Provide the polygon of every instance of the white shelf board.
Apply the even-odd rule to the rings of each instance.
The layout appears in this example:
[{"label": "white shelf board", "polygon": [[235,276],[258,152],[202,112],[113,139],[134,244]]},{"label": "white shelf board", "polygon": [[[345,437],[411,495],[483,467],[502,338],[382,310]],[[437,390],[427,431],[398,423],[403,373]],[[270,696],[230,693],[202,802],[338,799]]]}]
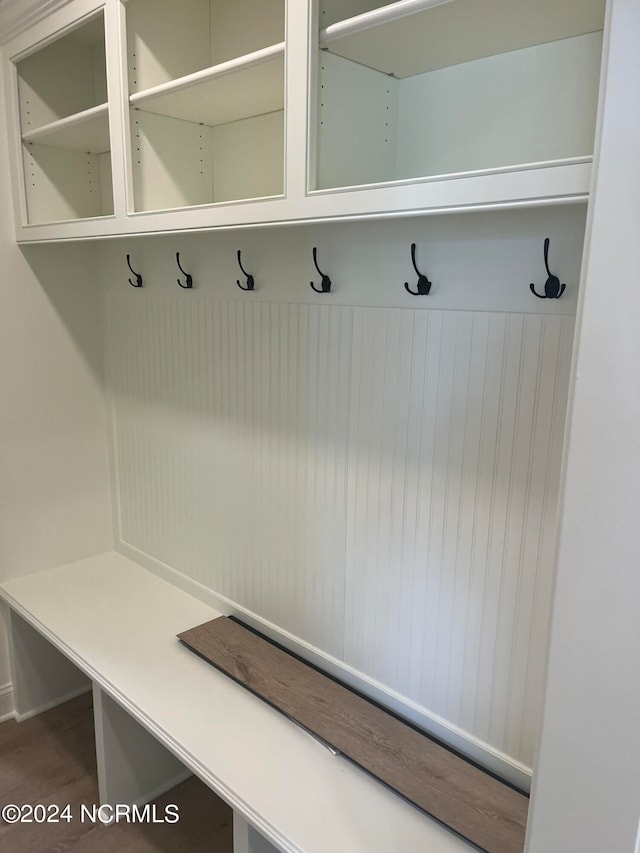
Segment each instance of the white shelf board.
[{"label": "white shelf board", "polygon": [[66,656],[277,847],[289,853],[324,853],[329,850],[344,853],[384,853],[394,850],[464,853],[472,847],[346,760],[334,755],[305,731],[185,648],[176,638],[176,633],[219,616],[219,612],[113,551],[71,564],[2,582],[0,594],[12,608]]},{"label": "white shelf board", "polygon": [[319,35],[320,47],[371,68],[402,78],[502,53],[601,30],[604,24],[605,0],[538,0],[529,3],[510,0],[457,0],[435,4],[426,0],[401,0],[388,5],[336,23],[321,31]]},{"label": "white shelf board", "polygon": [[130,104],[133,108],[210,126],[214,126],[254,116],[282,110],[284,106],[284,43],[280,43],[239,58],[203,70],[135,94],[130,96]]},{"label": "white shelf board", "polygon": [[110,150],[108,105],[105,103],[81,112],[55,121],[24,133],[21,140],[26,144],[35,143],[50,147],[87,152],[94,154],[104,153]]}]

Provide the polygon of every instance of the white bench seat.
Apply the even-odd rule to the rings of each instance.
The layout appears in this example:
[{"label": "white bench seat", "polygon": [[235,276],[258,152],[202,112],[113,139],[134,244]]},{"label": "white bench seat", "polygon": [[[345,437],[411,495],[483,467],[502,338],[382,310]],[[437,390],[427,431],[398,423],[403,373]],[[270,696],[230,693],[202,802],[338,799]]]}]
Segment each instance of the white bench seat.
[{"label": "white bench seat", "polygon": [[[122,781],[128,771],[135,775],[138,767],[118,768],[112,739],[125,736],[129,720],[147,730],[171,755],[166,763],[157,755],[138,773],[149,791],[138,785],[140,794],[154,794],[180,777],[172,755],[233,807],[234,811],[281,851],[389,853],[457,853],[474,849],[341,757],[335,756],[300,728],[190,652],[176,640],[176,634],[221,614],[117,553],[108,553],[0,584],[0,593],[11,609],[14,650],[14,685],[18,717],[29,715],[67,697],[76,685],[61,672],[57,690],[54,665],[45,659],[51,645],[91,680],[97,700],[96,731],[101,797],[107,802],[137,789]],[[25,622],[48,642],[41,650],[25,637]],[[37,673],[40,656],[46,671],[46,685]],[[136,763],[135,747],[125,760]],[[159,774],[154,785],[149,775]]]}]

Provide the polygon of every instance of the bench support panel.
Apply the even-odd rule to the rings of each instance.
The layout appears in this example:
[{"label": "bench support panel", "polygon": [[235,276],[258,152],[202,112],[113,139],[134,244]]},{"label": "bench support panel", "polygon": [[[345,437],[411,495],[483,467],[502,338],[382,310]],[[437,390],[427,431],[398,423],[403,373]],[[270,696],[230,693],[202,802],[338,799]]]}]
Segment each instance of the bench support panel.
[{"label": "bench support panel", "polygon": [[11,661],[15,708],[15,716],[18,721],[27,719],[90,690],[92,681],[45,638],[14,611],[10,609],[10,623]]},{"label": "bench support panel", "polygon": [[278,853],[278,849],[269,842],[256,830],[246,821],[242,815],[234,810],[233,815],[233,853]]},{"label": "bench support panel", "polygon": [[164,793],[192,775],[186,767],[127,712],[94,683],[94,707],[99,794],[101,805],[131,804],[142,805]]}]

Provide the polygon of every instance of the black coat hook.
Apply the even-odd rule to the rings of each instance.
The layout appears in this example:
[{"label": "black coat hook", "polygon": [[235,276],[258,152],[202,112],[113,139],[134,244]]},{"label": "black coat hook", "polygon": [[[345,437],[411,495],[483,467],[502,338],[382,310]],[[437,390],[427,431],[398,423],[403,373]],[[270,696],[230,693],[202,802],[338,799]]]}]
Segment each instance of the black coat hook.
[{"label": "black coat hook", "polygon": [[178,285],[184,289],[191,289],[193,286],[193,281],[192,276],[185,271],[180,264],[179,254],[177,251],[176,256],[176,261],[178,266],[180,270],[186,277],[186,284],[183,284],[178,278],[177,281]]},{"label": "black coat hook", "polygon": [[411,295],[428,295],[432,285],[427,276],[421,273],[417,266],[416,259],[416,243],[411,243],[411,256],[412,264],[417,275],[418,275],[417,290],[411,290],[407,281],[404,284],[405,288]]},{"label": "black coat hook", "polygon": [[241,290],[248,291],[253,291],[255,282],[254,280],[254,276],[246,272],[242,264],[241,257],[241,252],[239,249],[237,252],[237,260],[239,265],[242,272],[246,278],[246,286],[241,285],[240,281],[237,279],[237,285]]},{"label": "black coat hook", "polygon": [[313,246],[313,260],[315,267],[321,278],[321,285],[318,289],[311,280],[310,285],[315,292],[322,293],[326,293],[331,291],[331,280],[328,275],[324,274],[320,269],[317,262],[317,248]]},{"label": "black coat hook", "polygon": [[551,298],[560,298],[563,294],[566,288],[566,283],[560,284],[559,278],[550,272],[548,261],[548,256],[550,240],[547,236],[544,242],[544,260],[546,269],[548,276],[547,280],[544,286],[544,294],[541,294],[536,291],[534,283],[530,283],[530,289],[533,294],[542,299]]},{"label": "black coat hook", "polygon": [[130,255],[127,254],[126,258],[128,266],[130,270],[133,274],[136,280],[135,282],[129,277],[129,282],[132,287],[139,288],[143,286],[143,280],[141,274],[136,273],[133,269],[131,265],[130,259]]}]

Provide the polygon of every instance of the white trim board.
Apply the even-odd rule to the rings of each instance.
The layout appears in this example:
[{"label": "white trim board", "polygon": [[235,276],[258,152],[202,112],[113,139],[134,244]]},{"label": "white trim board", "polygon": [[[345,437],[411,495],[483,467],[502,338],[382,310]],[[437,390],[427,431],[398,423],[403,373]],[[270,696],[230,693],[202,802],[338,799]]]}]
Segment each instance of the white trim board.
[{"label": "white trim board", "polygon": [[11,715],[18,723],[26,721],[74,699],[91,692],[91,686],[89,685],[77,689],[61,697],[56,698],[24,713],[18,713],[15,709]]},{"label": "white trim board", "polygon": [[69,0],[24,0],[4,0],[0,5],[0,44],[4,44],[71,1]]},{"label": "white trim board", "polygon": [[15,710],[14,705],[14,697],[13,686],[11,682],[7,682],[6,684],[0,686],[0,723],[10,719],[14,717]]}]

